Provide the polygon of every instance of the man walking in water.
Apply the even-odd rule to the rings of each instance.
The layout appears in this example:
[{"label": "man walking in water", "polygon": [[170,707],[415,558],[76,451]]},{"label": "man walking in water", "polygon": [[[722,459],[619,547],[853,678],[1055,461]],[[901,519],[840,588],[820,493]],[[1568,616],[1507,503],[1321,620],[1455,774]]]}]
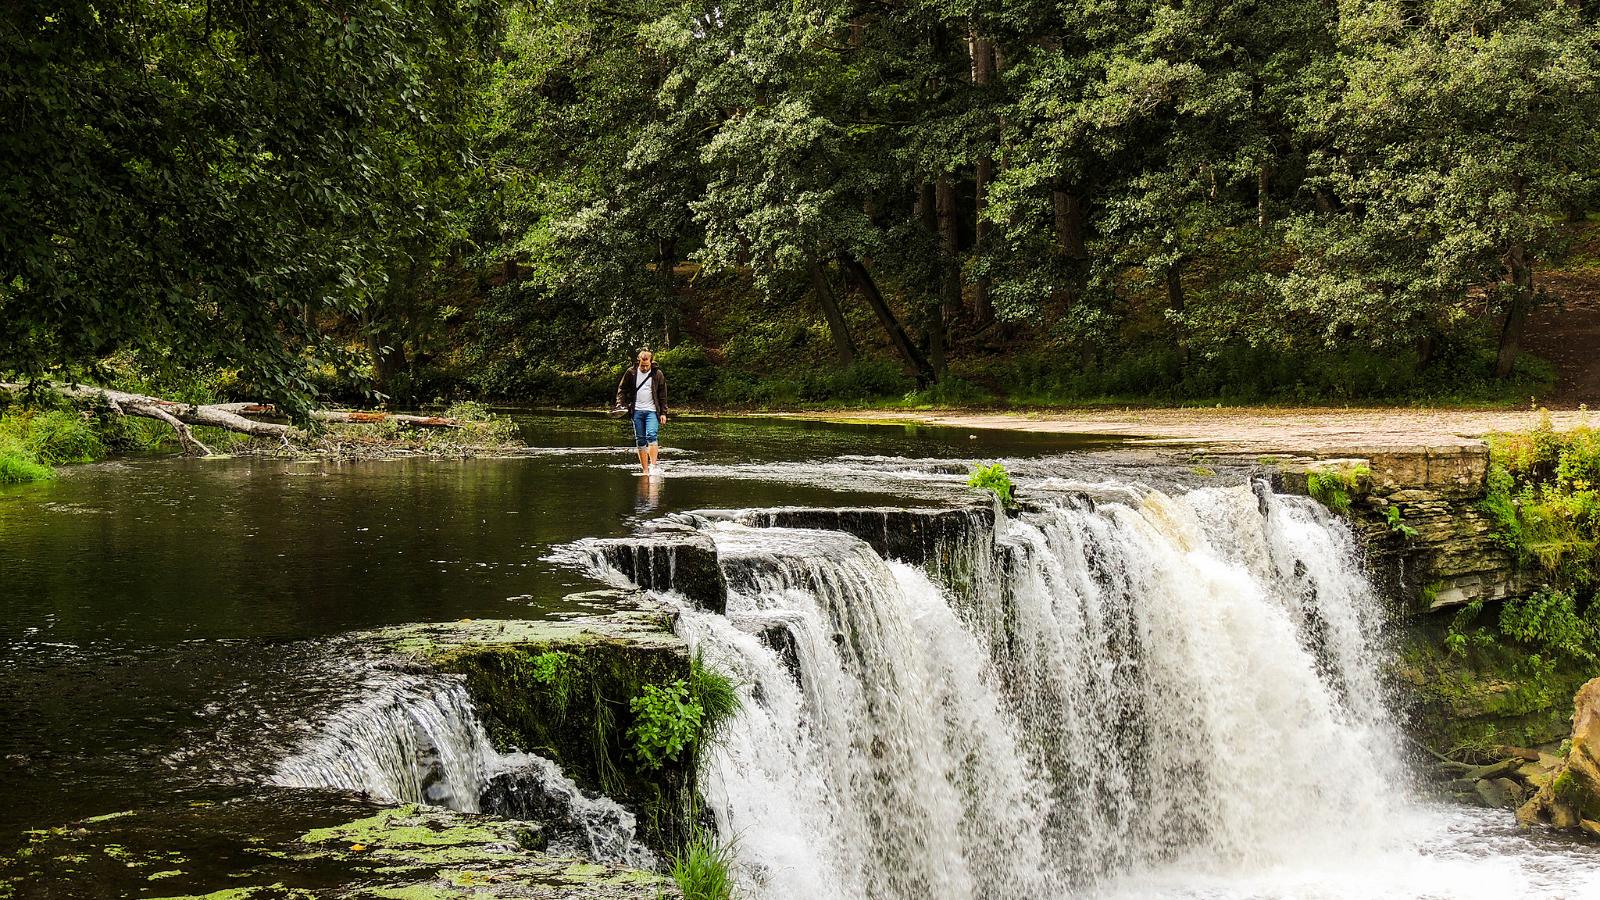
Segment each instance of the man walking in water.
[{"label": "man walking in water", "polygon": [[636,365],[625,371],[618,385],[615,406],[627,409],[631,417],[642,474],[660,476],[658,435],[660,426],[666,424],[667,416],[665,377],[660,368],[653,365],[653,353],[647,348],[639,350]]}]

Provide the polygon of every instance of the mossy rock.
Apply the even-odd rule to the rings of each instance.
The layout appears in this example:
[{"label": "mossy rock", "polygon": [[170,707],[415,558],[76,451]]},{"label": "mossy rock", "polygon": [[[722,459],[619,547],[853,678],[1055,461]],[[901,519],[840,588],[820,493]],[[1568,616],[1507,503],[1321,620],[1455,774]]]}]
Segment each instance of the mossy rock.
[{"label": "mossy rock", "polygon": [[596,592],[572,598],[583,603],[613,603],[617,610],[609,615],[545,622],[487,620],[407,626],[374,633],[369,637],[438,670],[462,675],[477,710],[499,749],[531,751],[552,759],[582,788],[607,794],[635,812],[642,842],[658,852],[668,852],[690,836],[695,761],[689,753],[658,768],[650,768],[636,755],[627,734],[634,718],[632,703],[651,685],[665,687],[690,677],[690,658],[685,643],[671,631],[671,617],[637,595],[620,592]]},{"label": "mossy rock", "polygon": [[1444,753],[1456,749],[1491,748],[1498,745],[1536,746],[1560,741],[1569,731],[1573,694],[1591,674],[1572,665],[1538,668],[1529,665],[1527,650],[1510,646],[1472,647],[1452,655],[1443,648],[1443,627],[1435,623],[1412,625],[1395,671],[1404,688],[1411,729],[1427,745]]},{"label": "mossy rock", "polygon": [[678,894],[660,875],[545,854],[538,827],[431,807],[378,805],[336,792],[273,790],[239,796],[207,798],[184,797],[113,817],[97,817],[28,833],[29,845],[0,862],[0,895],[25,900],[51,900],[141,897],[246,900],[318,898],[522,898],[540,900],[578,896],[603,900],[649,900]]}]

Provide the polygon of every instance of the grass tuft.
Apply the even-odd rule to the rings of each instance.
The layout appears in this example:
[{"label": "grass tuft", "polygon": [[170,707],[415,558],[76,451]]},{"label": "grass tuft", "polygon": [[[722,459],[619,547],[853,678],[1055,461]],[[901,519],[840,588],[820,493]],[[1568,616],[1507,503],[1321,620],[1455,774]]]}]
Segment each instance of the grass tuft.
[{"label": "grass tuft", "polygon": [[687,900],[731,900],[734,896],[735,886],[733,877],[731,848],[718,842],[714,835],[701,829],[672,859],[671,875]]}]

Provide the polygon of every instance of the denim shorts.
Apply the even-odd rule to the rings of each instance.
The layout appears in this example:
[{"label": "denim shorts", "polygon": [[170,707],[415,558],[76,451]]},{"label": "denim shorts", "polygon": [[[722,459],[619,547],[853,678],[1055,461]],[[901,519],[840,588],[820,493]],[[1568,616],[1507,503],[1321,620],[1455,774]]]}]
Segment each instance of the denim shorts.
[{"label": "denim shorts", "polygon": [[644,448],[657,441],[660,427],[658,414],[651,410],[636,410],[632,415],[632,422],[637,448]]}]

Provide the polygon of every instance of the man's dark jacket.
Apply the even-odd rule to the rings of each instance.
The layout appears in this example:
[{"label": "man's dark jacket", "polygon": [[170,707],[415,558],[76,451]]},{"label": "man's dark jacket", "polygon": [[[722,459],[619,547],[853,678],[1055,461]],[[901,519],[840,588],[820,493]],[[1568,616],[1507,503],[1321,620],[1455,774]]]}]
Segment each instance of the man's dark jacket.
[{"label": "man's dark jacket", "polygon": [[[635,410],[638,367],[634,365],[626,370],[619,381],[616,397],[616,405],[625,407],[631,415]],[[660,366],[652,366],[650,374],[650,386],[657,414],[664,417],[667,413],[667,394],[664,374]]]}]

